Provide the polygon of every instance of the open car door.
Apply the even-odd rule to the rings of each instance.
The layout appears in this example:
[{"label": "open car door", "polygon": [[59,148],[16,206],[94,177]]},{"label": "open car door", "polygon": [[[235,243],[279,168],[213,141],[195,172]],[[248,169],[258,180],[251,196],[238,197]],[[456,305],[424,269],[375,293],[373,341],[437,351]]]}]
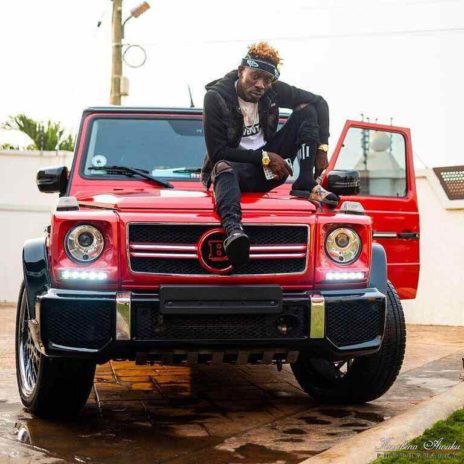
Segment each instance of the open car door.
[{"label": "open car door", "polygon": [[354,170],[359,172],[360,180],[360,191],[357,195],[342,196],[340,205],[346,200],[356,201],[362,204],[366,212],[373,219],[373,239],[385,247],[388,264],[388,277],[402,299],[413,299],[416,295],[418,283],[420,262],[419,253],[419,235],[420,229],[410,130],[406,128],[355,121],[347,121],[329,163],[323,183],[328,189],[328,176],[333,169],[339,171]]}]

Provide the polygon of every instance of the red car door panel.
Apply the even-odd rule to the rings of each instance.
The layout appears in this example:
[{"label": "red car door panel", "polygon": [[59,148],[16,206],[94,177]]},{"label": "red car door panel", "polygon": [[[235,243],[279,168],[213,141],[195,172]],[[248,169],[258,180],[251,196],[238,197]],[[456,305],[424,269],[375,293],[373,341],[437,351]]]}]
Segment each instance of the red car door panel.
[{"label": "red car door panel", "polygon": [[340,205],[345,200],[357,201],[362,204],[368,215],[372,217],[374,240],[383,245],[386,251],[388,263],[388,277],[395,287],[402,299],[410,299],[415,297],[417,290],[420,263],[419,248],[419,239],[420,227],[410,130],[406,128],[355,121],[347,121],[329,163],[323,184],[327,184],[327,174],[333,170],[355,170],[359,172],[361,180],[361,189],[358,195],[342,196]]}]

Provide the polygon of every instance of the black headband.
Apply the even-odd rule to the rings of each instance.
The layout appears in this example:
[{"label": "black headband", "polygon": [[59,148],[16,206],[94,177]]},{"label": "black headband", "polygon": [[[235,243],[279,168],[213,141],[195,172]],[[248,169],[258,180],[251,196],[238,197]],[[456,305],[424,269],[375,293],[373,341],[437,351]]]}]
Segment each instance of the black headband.
[{"label": "black headband", "polygon": [[242,66],[244,66],[265,71],[271,74],[276,81],[279,77],[280,73],[276,66],[271,63],[258,59],[247,56],[242,59]]}]

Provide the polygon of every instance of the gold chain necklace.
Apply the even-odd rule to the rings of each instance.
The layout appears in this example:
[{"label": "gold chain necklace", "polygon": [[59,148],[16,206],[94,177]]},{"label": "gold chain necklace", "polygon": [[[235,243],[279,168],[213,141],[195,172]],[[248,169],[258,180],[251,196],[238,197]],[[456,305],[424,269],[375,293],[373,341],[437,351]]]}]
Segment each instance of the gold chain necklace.
[{"label": "gold chain necklace", "polygon": [[[248,106],[246,106],[246,102],[239,96],[237,91],[238,101],[239,99],[239,104],[244,120],[246,126],[253,126],[255,122],[257,116],[258,104],[254,105],[254,110],[252,115],[250,115],[248,110]],[[238,82],[236,82],[235,85],[236,91],[238,86]]]},{"label": "gold chain necklace", "polygon": [[247,126],[253,126],[256,119],[257,111],[257,105],[254,106],[254,110],[252,114],[250,116],[249,111],[249,110],[247,106],[241,104],[240,106],[242,113],[244,117],[246,127]]}]

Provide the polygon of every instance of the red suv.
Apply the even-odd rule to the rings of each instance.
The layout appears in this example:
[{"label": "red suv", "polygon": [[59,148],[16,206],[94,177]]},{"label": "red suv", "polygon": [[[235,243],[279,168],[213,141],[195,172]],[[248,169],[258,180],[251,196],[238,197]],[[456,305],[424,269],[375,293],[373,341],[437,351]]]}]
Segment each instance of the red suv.
[{"label": "red suv", "polygon": [[322,183],[342,198],[335,211],[289,195],[291,181],[268,193],[247,193],[242,196],[244,228],[251,241],[250,263],[235,273],[223,251],[224,234],[213,206],[214,196],[200,183],[200,169],[205,151],[201,109],[113,108],[90,108],[84,111],[71,172],[62,166],[39,170],[36,181],[41,192],[59,192],[60,197],[45,236],[27,241],[23,249],[24,280],[18,301],[16,351],[18,387],[23,404],[37,416],[52,417],[76,414],[86,402],[93,380],[96,364],[113,359],[130,359],[140,363],[277,364],[289,363],[302,387],[316,400],[342,403],[365,402],[379,397],[392,385],[401,367],[405,346],[405,327],[400,298],[415,298],[419,271],[419,222],[410,134],[409,129],[352,121],[346,123]]}]

